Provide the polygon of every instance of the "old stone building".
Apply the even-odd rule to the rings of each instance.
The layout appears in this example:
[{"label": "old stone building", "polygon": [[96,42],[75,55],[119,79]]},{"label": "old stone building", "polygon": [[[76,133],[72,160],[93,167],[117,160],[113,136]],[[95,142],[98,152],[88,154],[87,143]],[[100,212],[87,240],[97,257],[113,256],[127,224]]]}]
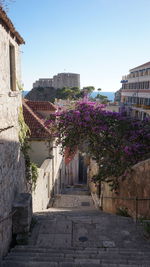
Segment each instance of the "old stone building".
[{"label": "old stone building", "polygon": [[16,196],[20,193],[26,191],[25,182],[25,172],[24,159],[22,154],[20,150],[20,145],[18,135],[19,130],[18,121],[18,116],[21,105],[21,93],[19,89],[21,81],[20,58],[20,51],[19,46],[25,43],[23,39],[15,29],[11,21],[0,6],[0,258],[7,253],[12,237],[12,210],[13,202]]},{"label": "old stone building", "polygon": [[63,158],[60,152],[60,146],[56,146],[54,137],[52,137],[51,130],[46,127],[45,123],[49,115],[56,112],[56,106],[49,102],[23,100],[23,112],[25,121],[28,126],[30,130],[30,135],[28,139],[30,146],[29,155],[32,162],[38,166],[38,175],[36,183],[36,187],[34,189],[32,193],[33,203],[33,211],[40,211],[47,208],[50,200],[54,195],[60,194],[63,187],[64,182],[63,180],[65,169]]},{"label": "old stone building", "polygon": [[33,83],[33,88],[37,88],[39,87],[43,88],[48,87],[52,87],[56,89],[60,89],[64,87],[79,87],[80,89],[80,74],[72,73],[58,73],[58,74],[53,76],[53,78],[41,78]]},{"label": "old stone building", "polygon": [[46,120],[49,115],[55,113],[56,109],[55,105],[47,101],[30,101],[25,99],[24,101],[23,99],[23,113],[25,121],[25,122],[28,126],[30,130],[29,142],[31,150],[30,148],[29,152],[30,158],[32,162],[36,163],[38,167],[40,167],[44,160],[48,158],[50,158],[53,148],[53,143],[50,130],[46,128],[45,123]]}]

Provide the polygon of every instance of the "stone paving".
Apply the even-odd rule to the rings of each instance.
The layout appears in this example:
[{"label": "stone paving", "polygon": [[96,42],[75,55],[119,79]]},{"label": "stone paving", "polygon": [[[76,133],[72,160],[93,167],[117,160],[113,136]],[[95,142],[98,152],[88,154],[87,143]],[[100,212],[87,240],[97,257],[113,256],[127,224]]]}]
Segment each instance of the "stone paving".
[{"label": "stone paving", "polygon": [[99,210],[96,210],[92,201],[91,196],[87,195],[70,195],[68,194],[59,196],[55,199],[54,206],[56,208],[51,208],[43,212],[35,214],[37,221],[32,233],[28,246],[16,246],[7,257],[2,266],[5,267],[28,267],[32,266],[45,267],[55,267],[89,266],[93,267],[100,266],[104,267],[109,266],[116,267],[118,266],[123,267],[127,266],[132,267],[138,266],[145,267],[150,267],[150,240],[145,239],[141,228],[135,224],[131,218],[123,217],[105,213]]}]

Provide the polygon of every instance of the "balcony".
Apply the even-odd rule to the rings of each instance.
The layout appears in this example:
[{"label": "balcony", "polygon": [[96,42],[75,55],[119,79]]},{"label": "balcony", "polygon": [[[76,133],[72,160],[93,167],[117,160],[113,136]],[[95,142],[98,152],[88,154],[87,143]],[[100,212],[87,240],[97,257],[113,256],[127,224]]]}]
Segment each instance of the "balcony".
[{"label": "balcony", "polygon": [[136,104],[131,105],[136,108],[145,109],[146,110],[150,110],[150,105]]},{"label": "balcony", "polygon": [[149,110],[150,109],[150,105],[141,105],[141,108]]}]

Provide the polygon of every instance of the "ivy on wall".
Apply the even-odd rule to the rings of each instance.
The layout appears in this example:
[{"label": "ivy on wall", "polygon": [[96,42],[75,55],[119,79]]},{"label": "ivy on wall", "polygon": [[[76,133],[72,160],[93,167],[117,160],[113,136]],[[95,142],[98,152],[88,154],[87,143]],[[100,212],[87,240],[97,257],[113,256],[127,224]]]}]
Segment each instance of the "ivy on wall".
[{"label": "ivy on wall", "polygon": [[23,152],[25,160],[25,167],[26,179],[29,187],[29,191],[34,191],[36,187],[36,184],[38,176],[38,169],[36,164],[32,162],[31,161],[29,156],[29,152],[30,146],[27,139],[30,134],[30,130],[28,126],[26,124],[24,120],[22,107],[20,107],[19,110],[18,120],[19,126],[19,140],[21,147],[21,151]]}]

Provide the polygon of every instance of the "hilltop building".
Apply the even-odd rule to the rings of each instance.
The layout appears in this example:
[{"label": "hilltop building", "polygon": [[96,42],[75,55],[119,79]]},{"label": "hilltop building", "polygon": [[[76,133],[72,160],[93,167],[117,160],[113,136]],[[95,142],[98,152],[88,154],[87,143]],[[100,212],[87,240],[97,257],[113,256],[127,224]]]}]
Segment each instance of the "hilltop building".
[{"label": "hilltop building", "polygon": [[43,87],[41,88],[46,87],[53,87],[52,81],[54,81],[50,78],[51,79],[47,78],[41,78],[34,83],[33,84],[33,88],[34,88]]},{"label": "hilltop building", "polygon": [[42,87],[42,88],[47,87],[52,87],[56,89],[60,89],[64,87],[79,87],[80,89],[80,74],[72,73],[60,73],[58,74],[53,76],[53,78],[41,78],[33,84],[33,88]]},{"label": "hilltop building", "polygon": [[148,63],[143,64],[132,69],[131,69],[129,74],[125,76],[123,76],[121,81],[122,85],[121,94],[121,104],[123,104],[129,108],[127,108],[128,112],[132,113],[131,115],[135,116],[141,119],[150,116],[150,62],[146,62]]}]

